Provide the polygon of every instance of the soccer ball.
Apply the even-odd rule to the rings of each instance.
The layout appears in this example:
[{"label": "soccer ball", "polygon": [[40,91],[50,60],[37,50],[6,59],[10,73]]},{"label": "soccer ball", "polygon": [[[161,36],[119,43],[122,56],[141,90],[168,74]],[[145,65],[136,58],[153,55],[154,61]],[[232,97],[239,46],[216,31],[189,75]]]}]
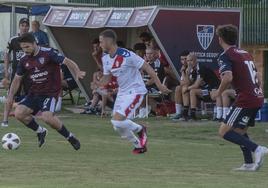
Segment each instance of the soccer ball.
[{"label": "soccer ball", "polygon": [[5,134],[2,138],[2,147],[7,150],[13,150],[18,149],[18,146],[19,148],[21,142],[19,136],[14,133],[9,133]]}]

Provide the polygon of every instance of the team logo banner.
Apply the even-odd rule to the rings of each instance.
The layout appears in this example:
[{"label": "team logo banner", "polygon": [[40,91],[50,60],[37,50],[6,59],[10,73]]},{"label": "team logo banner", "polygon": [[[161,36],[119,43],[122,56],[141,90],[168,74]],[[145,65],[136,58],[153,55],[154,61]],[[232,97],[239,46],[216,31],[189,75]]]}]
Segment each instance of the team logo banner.
[{"label": "team logo banner", "polygon": [[197,37],[200,44],[205,51],[210,45],[212,41],[214,36],[214,32],[215,28],[214,25],[197,25],[196,30],[197,28]]}]

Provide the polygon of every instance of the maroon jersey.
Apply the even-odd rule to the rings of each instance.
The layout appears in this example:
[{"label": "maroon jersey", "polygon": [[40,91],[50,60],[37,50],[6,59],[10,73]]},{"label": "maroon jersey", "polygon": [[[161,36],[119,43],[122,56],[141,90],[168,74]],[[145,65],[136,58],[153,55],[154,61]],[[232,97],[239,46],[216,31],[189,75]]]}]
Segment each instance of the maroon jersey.
[{"label": "maroon jersey", "polygon": [[247,52],[241,49],[234,47],[232,47],[227,50],[219,57],[220,73],[223,74],[224,72],[231,71],[233,75],[233,79],[232,84],[238,95],[235,102],[235,106],[243,108],[257,108],[263,106],[264,98],[262,90],[259,85],[258,80],[256,75],[257,71],[255,65],[254,65],[252,56]]},{"label": "maroon jersey", "polygon": [[31,85],[29,91],[29,95],[45,96],[58,97],[61,90],[61,85],[60,66],[63,62],[65,57],[63,56],[54,49],[41,47],[37,55],[31,56],[25,54],[20,60],[18,64],[17,71],[17,75],[21,76],[25,75],[27,80],[29,81]]}]

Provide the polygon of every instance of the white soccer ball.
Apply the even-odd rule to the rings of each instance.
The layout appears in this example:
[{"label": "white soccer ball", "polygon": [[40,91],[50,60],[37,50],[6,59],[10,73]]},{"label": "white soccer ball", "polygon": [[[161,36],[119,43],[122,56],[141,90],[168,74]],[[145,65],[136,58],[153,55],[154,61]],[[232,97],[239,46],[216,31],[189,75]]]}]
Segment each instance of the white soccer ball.
[{"label": "white soccer ball", "polygon": [[19,136],[14,133],[9,133],[5,134],[2,138],[2,147],[5,149],[9,150],[13,150],[18,149],[18,146],[19,148],[21,142]]}]

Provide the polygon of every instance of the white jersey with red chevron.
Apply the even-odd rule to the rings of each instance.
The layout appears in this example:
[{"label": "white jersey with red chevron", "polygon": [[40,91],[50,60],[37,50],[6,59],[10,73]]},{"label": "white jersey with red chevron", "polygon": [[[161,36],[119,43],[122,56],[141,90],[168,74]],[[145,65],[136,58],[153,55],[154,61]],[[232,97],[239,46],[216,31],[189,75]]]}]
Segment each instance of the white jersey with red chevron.
[{"label": "white jersey with red chevron", "polygon": [[144,83],[139,69],[141,68],[144,62],[144,60],[140,57],[134,53],[126,49],[122,48],[118,48],[114,56],[112,58],[109,54],[105,54],[102,58],[103,66],[103,71],[104,75],[109,75],[111,74],[117,78],[117,80],[119,88],[118,95],[140,94],[144,94],[147,93],[147,90]]}]

